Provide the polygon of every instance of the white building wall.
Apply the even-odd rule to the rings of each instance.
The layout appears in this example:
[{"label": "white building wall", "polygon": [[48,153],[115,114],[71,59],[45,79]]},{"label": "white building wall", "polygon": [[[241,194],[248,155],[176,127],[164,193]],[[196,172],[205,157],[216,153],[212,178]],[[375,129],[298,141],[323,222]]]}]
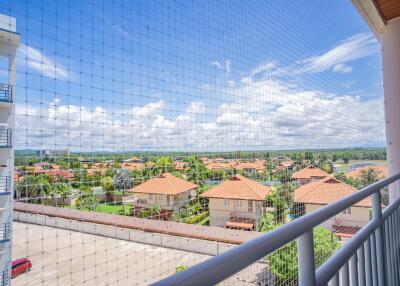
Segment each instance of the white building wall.
[{"label": "white building wall", "polygon": [[[329,229],[332,229],[332,225],[337,225],[353,227],[361,227],[368,223],[370,219],[370,209],[362,207],[351,207],[350,210],[351,213],[341,213],[331,218],[321,225]],[[306,204],[305,209],[306,213],[309,213],[325,206],[326,205],[318,205]]]},{"label": "white building wall", "polygon": [[[1,142],[2,148],[0,150],[0,226],[1,230],[0,245],[0,272],[4,279],[10,279],[11,275],[10,270],[12,255],[11,243],[12,237],[12,196],[13,190],[14,154],[14,147],[15,143],[13,134],[15,123],[15,108],[14,104],[16,95],[16,50],[19,44],[19,34],[16,33],[16,19],[4,15],[0,15],[0,56],[8,60],[8,82],[0,82],[4,85],[8,85],[7,93],[12,100],[0,99],[0,126],[2,136],[6,135],[6,139],[2,138]],[[11,140],[7,140],[7,130],[11,130]]]}]

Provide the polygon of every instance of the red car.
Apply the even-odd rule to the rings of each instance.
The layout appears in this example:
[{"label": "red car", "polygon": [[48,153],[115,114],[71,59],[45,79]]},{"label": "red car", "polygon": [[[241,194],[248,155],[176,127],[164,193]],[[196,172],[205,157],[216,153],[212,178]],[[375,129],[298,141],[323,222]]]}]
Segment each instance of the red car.
[{"label": "red car", "polygon": [[21,259],[14,260],[12,263],[12,278],[13,278],[25,272],[29,271],[32,267],[32,262],[27,258],[19,258]]}]

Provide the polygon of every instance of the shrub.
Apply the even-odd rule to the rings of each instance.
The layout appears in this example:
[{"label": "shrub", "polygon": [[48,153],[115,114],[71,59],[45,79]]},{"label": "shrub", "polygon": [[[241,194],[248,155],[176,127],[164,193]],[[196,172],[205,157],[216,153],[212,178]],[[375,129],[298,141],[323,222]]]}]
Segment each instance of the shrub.
[{"label": "shrub", "polygon": [[208,211],[204,211],[206,212],[203,212],[193,217],[192,217],[186,221],[186,223],[191,224],[196,224],[208,217],[209,214]]},{"label": "shrub", "polygon": [[[291,283],[296,284],[298,276],[297,247],[296,242],[293,241],[273,253],[267,257],[267,260],[272,272],[280,283],[284,284]],[[314,254],[316,267],[318,267],[336,251],[340,246],[338,239],[328,230],[322,227],[316,227],[314,230]]]}]

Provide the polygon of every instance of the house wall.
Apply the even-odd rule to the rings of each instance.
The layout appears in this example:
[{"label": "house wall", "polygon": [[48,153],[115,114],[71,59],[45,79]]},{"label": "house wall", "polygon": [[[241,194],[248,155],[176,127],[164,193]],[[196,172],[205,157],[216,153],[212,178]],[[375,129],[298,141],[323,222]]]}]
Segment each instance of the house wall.
[{"label": "house wall", "polygon": [[[210,198],[209,201],[210,225],[224,227],[224,224],[232,217],[237,217],[250,218],[255,219],[257,224],[263,213],[262,202],[260,201],[253,201],[253,211],[249,213],[249,201],[247,200],[220,199],[216,198]],[[226,200],[227,204],[224,204]]]},{"label": "house wall", "polygon": [[[329,229],[332,229],[332,225],[339,225],[353,227],[361,227],[368,223],[370,218],[370,209],[361,207],[351,207],[351,214],[347,214],[341,213],[331,218],[321,225]],[[324,205],[319,205],[305,204],[305,210],[307,214],[318,209],[324,207]]]},{"label": "house wall", "polygon": [[[195,190],[191,190],[175,195],[167,195],[139,193],[135,193],[134,195],[137,199],[145,201],[145,203],[137,203],[136,206],[144,207],[148,208],[155,204],[159,205],[163,209],[173,210],[177,210],[185,204],[189,202],[194,196],[196,191]],[[167,200],[169,196],[169,201]]]}]

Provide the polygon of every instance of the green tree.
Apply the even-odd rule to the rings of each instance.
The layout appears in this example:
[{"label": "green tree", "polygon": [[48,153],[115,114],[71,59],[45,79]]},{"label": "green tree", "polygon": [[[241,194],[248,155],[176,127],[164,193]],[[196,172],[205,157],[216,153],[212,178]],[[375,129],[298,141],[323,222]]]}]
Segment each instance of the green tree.
[{"label": "green tree", "polygon": [[124,192],[128,189],[132,188],[134,184],[132,172],[130,170],[124,169],[120,169],[122,170],[117,170],[116,173],[113,178],[113,182],[114,188],[118,190],[122,190]]},{"label": "green tree", "polygon": [[[297,285],[298,273],[297,248],[296,242],[293,241],[271,254],[266,258],[273,274],[274,274],[280,284],[289,284]],[[322,227],[316,227],[314,230],[314,246],[315,266],[318,267],[340,247],[340,243],[334,234],[328,230]]]},{"label": "green tree", "polygon": [[24,178],[17,186],[17,190],[20,196],[27,198],[30,200],[27,202],[40,203],[48,203],[48,198],[52,196],[53,188],[49,181],[49,176],[43,174],[38,175],[29,175]]},{"label": "green tree", "polygon": [[76,202],[76,205],[77,209],[87,209],[91,211],[95,210],[97,202],[97,201],[95,198],[93,193],[90,188],[86,187],[85,186],[82,190],[80,195]]},{"label": "green tree", "polygon": [[259,230],[261,232],[266,232],[271,231],[275,229],[280,226],[280,225],[276,223],[276,219],[274,213],[272,212],[267,212],[262,218],[260,223]]},{"label": "green tree", "polygon": [[100,185],[101,185],[104,191],[109,192],[114,190],[113,181],[113,179],[111,177],[107,176],[108,177],[103,177],[100,181]]},{"label": "green tree", "polygon": [[327,161],[323,161],[320,166],[321,169],[326,172],[330,174],[333,173],[333,165],[332,163]]},{"label": "green tree", "polygon": [[156,216],[158,216],[161,212],[161,207],[157,204],[153,204],[152,206],[151,204],[150,211],[151,217]]},{"label": "green tree", "polygon": [[174,165],[171,157],[167,156],[162,156],[158,158],[156,162],[158,168],[158,172],[161,173],[168,173],[172,172],[173,169],[174,171]]},{"label": "green tree", "polygon": [[63,183],[58,183],[60,184],[55,184],[54,187],[53,193],[54,201],[57,202],[57,199],[60,198],[62,199],[62,207],[64,207],[65,203],[65,199],[67,199],[71,194],[71,187],[69,184]]},{"label": "green tree", "polygon": [[378,176],[376,172],[373,168],[369,168],[366,170],[362,170],[361,173],[361,181],[363,185],[363,186],[367,186],[373,183],[378,181],[379,180]]}]

